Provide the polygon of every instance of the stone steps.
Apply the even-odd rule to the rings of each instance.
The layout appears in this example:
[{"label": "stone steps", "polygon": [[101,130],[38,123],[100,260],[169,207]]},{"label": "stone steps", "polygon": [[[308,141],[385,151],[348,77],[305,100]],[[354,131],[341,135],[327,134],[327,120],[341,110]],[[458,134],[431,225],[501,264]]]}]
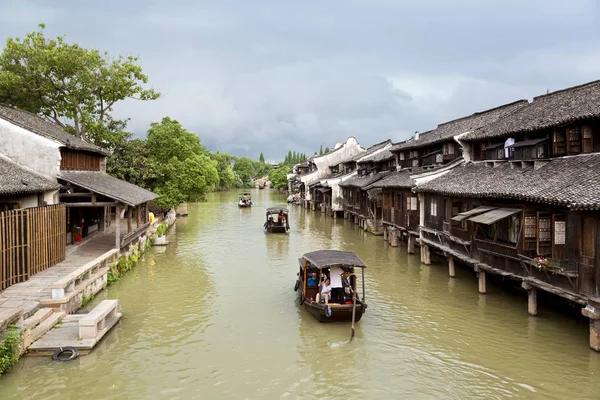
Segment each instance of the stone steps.
[{"label": "stone steps", "polygon": [[34,328],[25,333],[23,337],[23,348],[27,349],[35,342],[42,337],[57,325],[66,314],[63,312],[53,312],[48,316]]},{"label": "stone steps", "polygon": [[23,309],[19,307],[17,308],[4,308],[0,309],[0,333],[12,324],[19,324],[22,318],[23,314]]}]

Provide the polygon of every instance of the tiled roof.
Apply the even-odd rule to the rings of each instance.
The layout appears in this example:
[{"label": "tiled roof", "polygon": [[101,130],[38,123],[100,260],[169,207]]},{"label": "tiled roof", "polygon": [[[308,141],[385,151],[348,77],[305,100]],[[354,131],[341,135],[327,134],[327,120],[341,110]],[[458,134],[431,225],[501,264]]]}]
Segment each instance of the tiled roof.
[{"label": "tiled roof", "polygon": [[536,169],[532,166],[523,167],[509,163],[503,163],[496,167],[488,166],[484,163],[470,163],[452,170],[443,176],[418,186],[417,191],[443,193],[441,194],[472,197],[510,198],[533,202],[566,206],[575,209],[600,209],[600,154],[587,154],[555,159]]},{"label": "tiled roof", "polygon": [[388,148],[378,152],[374,154],[369,155],[359,161],[358,164],[362,164],[372,162],[376,163],[388,160],[394,158],[395,156]]},{"label": "tiled roof", "polygon": [[85,141],[64,131],[62,127],[39,116],[30,112],[3,105],[0,105],[0,118],[20,127],[47,138],[55,141],[71,149],[90,151],[106,155],[110,154],[106,150]]},{"label": "tiled roof", "polygon": [[351,162],[355,162],[359,160],[364,157],[366,157],[381,149],[390,144],[391,144],[391,139],[390,141],[389,139],[382,142],[375,144],[370,147],[366,149],[366,151],[359,153],[348,159],[342,162],[344,163]]},{"label": "tiled roof", "polygon": [[414,186],[414,181],[412,180],[408,171],[402,171],[398,172],[393,172],[387,176],[382,179],[375,182],[368,186],[371,188],[410,188]]},{"label": "tiled roof", "polygon": [[131,206],[135,206],[157,198],[158,195],[145,189],[111,176],[103,172],[81,171],[61,171],[59,175],[60,179],[78,186],[121,202]]},{"label": "tiled roof", "polygon": [[458,135],[486,126],[507,116],[527,106],[528,102],[525,100],[521,100],[484,111],[478,112],[466,117],[461,118],[441,124],[435,129],[419,135],[419,140],[412,140],[393,146],[392,151],[406,150],[447,141]]},{"label": "tiled roof", "polygon": [[565,89],[536,97],[532,103],[507,117],[466,135],[463,139],[467,141],[471,141],[504,136],[563,126],[576,121],[600,116],[600,81],[594,81],[589,83]]},{"label": "tiled roof", "polygon": [[349,187],[364,188],[381,179],[385,177],[389,174],[396,172],[391,172],[385,171],[387,172],[381,172],[371,175],[359,176],[357,175],[352,177],[345,181],[339,183],[339,187]]},{"label": "tiled roof", "polygon": [[23,167],[15,163],[4,157],[0,156],[0,195],[10,195],[36,193],[59,189],[58,183],[44,176]]}]

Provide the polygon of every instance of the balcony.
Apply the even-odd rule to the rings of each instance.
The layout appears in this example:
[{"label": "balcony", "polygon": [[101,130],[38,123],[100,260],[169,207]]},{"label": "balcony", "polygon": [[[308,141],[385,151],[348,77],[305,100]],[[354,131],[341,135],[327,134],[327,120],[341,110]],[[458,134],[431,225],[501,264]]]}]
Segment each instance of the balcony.
[{"label": "balcony", "polygon": [[509,160],[514,161],[525,161],[542,159],[546,159],[550,157],[550,146],[547,138],[530,140],[518,142],[506,148],[509,149]]},{"label": "balcony", "polygon": [[434,152],[427,155],[421,158],[421,165],[424,166],[434,165],[443,163],[443,155],[441,150]]}]

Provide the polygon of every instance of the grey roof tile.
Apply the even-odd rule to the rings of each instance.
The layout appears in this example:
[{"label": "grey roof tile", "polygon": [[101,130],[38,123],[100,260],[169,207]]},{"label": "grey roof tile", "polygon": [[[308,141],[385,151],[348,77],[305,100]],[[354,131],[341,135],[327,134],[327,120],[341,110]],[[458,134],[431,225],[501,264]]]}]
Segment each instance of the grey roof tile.
[{"label": "grey roof tile", "polygon": [[62,127],[35,114],[22,110],[4,105],[0,105],[0,118],[1,118],[15,125],[28,130],[39,135],[55,141],[71,149],[89,151],[107,155],[110,153],[96,145],[89,143],[64,131]]},{"label": "grey roof tile", "polygon": [[61,171],[58,178],[65,181],[121,202],[131,206],[135,206],[153,200],[159,196],[152,192],[135,185],[111,176],[103,172],[91,171]]},{"label": "grey roof tile", "polygon": [[566,206],[575,209],[600,209],[600,154],[588,154],[555,159],[538,168],[531,166],[521,167],[520,164],[503,163],[496,167],[488,166],[484,163],[470,163],[454,169],[441,177],[418,186],[416,190],[424,192],[433,192],[451,195],[482,198],[510,198],[533,202]]},{"label": "grey roof tile", "polygon": [[600,81],[594,81],[585,84],[557,91],[536,97],[531,104],[504,118],[470,133],[463,138],[466,142],[523,133],[567,125],[576,121],[591,118],[600,117]]},{"label": "grey roof tile", "polygon": [[11,195],[36,193],[59,189],[58,183],[46,177],[21,166],[4,157],[0,156],[0,195]]}]

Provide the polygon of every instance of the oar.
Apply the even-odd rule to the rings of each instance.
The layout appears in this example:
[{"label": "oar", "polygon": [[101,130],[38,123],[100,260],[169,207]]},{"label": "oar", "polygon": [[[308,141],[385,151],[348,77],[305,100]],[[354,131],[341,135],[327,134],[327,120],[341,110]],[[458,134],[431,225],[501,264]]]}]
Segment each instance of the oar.
[{"label": "oar", "polygon": [[354,325],[355,321],[356,300],[356,294],[354,290],[352,290],[353,294],[353,303],[352,316],[351,335],[350,341],[352,340],[355,335],[355,329]]}]

